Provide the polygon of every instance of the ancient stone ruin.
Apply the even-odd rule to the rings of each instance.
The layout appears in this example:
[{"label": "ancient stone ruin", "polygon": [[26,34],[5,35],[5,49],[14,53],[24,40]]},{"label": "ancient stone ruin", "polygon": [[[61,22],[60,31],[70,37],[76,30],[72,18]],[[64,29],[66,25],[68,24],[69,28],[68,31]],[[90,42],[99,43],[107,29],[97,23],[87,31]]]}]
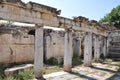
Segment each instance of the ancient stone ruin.
[{"label": "ancient stone ruin", "polygon": [[[60,11],[55,8],[40,4],[32,2],[30,2],[26,4],[20,0],[0,0],[0,19],[2,20],[6,20],[25,23],[35,24],[35,28],[31,27],[14,26],[10,26],[0,25],[0,63],[8,63],[21,62],[34,60],[34,70],[35,76],[36,78],[40,78],[42,77],[43,65],[43,58],[48,59],[51,57],[56,57],[59,61],[60,57],[64,59],[63,63],[64,65],[63,67],[64,71],[70,72],[71,71],[72,63],[72,59],[73,53],[78,55],[79,57],[83,52],[84,58],[84,65],[87,66],[91,66],[92,64],[92,52],[94,52],[94,58],[97,62],[102,54],[105,59],[107,55],[108,57],[109,44],[110,40],[109,39],[109,32],[113,30],[114,30],[114,26],[112,30],[108,28],[111,25],[105,25],[107,24],[100,25],[97,21],[93,20],[88,20],[90,19],[81,16],[75,17],[72,19],[60,16],[61,9]],[[64,30],[62,31],[56,31],[42,28],[45,26],[48,26],[60,28],[64,28]]]}]

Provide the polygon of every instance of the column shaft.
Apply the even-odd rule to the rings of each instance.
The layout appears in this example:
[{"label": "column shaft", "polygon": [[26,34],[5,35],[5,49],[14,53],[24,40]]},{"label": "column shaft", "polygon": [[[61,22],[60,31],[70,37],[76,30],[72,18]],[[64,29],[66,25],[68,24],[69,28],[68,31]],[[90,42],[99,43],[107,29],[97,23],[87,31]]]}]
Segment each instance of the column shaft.
[{"label": "column shaft", "polygon": [[72,31],[69,30],[65,32],[65,41],[64,54],[64,68],[63,66],[64,70],[65,71],[70,72],[71,71],[72,61],[72,56],[73,52],[72,47]]},{"label": "column shaft", "polygon": [[95,36],[94,41],[94,60],[97,61],[100,59],[100,44],[99,37],[97,36]]},{"label": "column shaft", "polygon": [[103,49],[103,53],[104,59],[107,55],[107,42],[106,37],[104,37],[104,42]]},{"label": "column shaft", "polygon": [[35,37],[35,49],[34,62],[34,68],[35,78],[42,78],[43,62],[43,27],[36,26]]},{"label": "column shaft", "polygon": [[79,32],[78,34],[78,38],[77,36],[74,48],[74,52],[77,56],[81,56],[81,36]]},{"label": "column shaft", "polygon": [[87,66],[91,66],[92,64],[92,33],[86,33],[84,43],[84,65]]}]

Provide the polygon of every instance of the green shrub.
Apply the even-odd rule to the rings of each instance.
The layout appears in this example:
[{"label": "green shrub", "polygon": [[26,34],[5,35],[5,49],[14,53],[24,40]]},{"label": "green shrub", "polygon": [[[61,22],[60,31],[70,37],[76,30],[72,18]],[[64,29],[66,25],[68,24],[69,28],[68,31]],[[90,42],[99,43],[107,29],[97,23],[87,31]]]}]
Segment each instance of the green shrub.
[{"label": "green shrub", "polygon": [[1,63],[0,68],[0,75],[3,75],[4,71],[7,67],[7,65],[2,65]]},{"label": "green shrub", "polygon": [[29,80],[34,78],[35,76],[32,69],[25,69],[22,71],[18,72],[18,74],[7,76],[0,76],[0,80]]},{"label": "green shrub", "polygon": [[103,63],[104,61],[105,60],[100,58],[97,62],[94,58],[92,61],[92,62]]},{"label": "green shrub", "polygon": [[18,80],[13,77],[13,76],[9,76],[4,79],[5,80]]},{"label": "green shrub", "polygon": [[56,58],[52,57],[50,58],[45,62],[46,64],[55,65],[59,65],[58,60]]},{"label": "green shrub", "polygon": [[34,78],[34,74],[32,69],[24,69],[24,70],[19,72],[16,78],[19,80],[28,80]]},{"label": "green shrub", "polygon": [[79,65],[83,63],[80,57],[81,56],[74,55],[72,59],[72,65],[74,66]]},{"label": "green shrub", "polygon": [[112,62],[112,59],[108,58],[109,59],[105,59],[105,62]]}]

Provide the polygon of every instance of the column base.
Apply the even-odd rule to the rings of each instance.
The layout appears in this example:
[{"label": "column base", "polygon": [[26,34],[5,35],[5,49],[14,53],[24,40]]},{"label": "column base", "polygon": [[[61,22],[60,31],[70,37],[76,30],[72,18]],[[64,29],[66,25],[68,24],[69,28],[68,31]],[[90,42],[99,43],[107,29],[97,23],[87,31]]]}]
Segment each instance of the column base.
[{"label": "column base", "polygon": [[94,61],[97,62],[98,62],[100,58],[99,59],[95,58],[94,57]]},{"label": "column base", "polygon": [[38,73],[35,73],[35,78],[39,80],[40,78],[40,80],[44,80],[43,76],[43,72],[42,71]]},{"label": "column base", "polygon": [[71,71],[71,66],[65,66],[64,65],[63,70],[67,72],[71,72],[72,70]]},{"label": "column base", "polygon": [[93,66],[92,65],[92,63],[84,63],[84,66],[89,67]]}]

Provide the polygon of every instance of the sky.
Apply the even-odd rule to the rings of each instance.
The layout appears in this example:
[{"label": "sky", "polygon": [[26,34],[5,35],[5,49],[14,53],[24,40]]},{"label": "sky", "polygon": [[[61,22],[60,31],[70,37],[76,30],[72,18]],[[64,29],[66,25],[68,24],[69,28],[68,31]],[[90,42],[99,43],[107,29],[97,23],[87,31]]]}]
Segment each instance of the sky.
[{"label": "sky", "polygon": [[75,17],[79,16],[83,16],[90,19],[91,20],[96,20],[98,21],[102,18],[114,8],[118,5],[120,5],[120,0],[21,0],[26,3],[30,1],[35,2],[49,6],[56,8],[59,10],[61,10],[61,16],[71,18],[77,16]]}]

